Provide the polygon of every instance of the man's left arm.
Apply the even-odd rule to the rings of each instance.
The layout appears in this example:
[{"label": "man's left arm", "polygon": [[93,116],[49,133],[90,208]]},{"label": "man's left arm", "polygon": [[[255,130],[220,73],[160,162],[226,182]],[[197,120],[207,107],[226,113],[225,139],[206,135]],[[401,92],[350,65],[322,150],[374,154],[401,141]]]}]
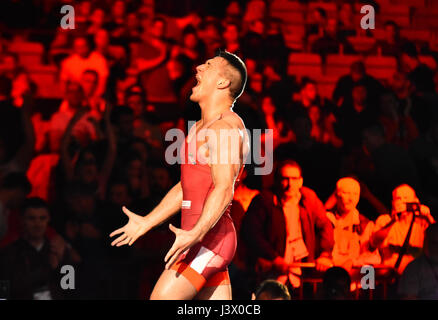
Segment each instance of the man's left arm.
[{"label": "man's left arm", "polygon": [[319,235],[319,239],[320,243],[319,246],[321,250],[321,254],[316,260],[316,268],[320,271],[324,271],[333,265],[332,262],[332,252],[334,244],[334,240],[333,227],[329,219],[327,218],[326,211],[323,204],[314,192],[309,192],[313,194],[309,194],[312,208],[312,214],[314,215],[315,227]]},{"label": "man's left arm", "polygon": [[189,231],[182,230],[170,225],[170,229],[175,233],[176,237],[174,244],[165,257],[166,265],[168,269],[176,260],[180,254],[202,240],[209,230],[213,228],[220,218],[233,198],[234,188],[234,183],[239,171],[241,164],[241,155],[240,151],[241,145],[241,141],[239,138],[238,143],[230,143],[228,135],[221,132],[221,129],[230,130],[238,135],[238,131],[230,127],[224,122],[219,120],[208,129],[208,147],[211,162],[210,166],[212,180],[214,185],[213,189],[207,198],[201,215],[195,226]]}]

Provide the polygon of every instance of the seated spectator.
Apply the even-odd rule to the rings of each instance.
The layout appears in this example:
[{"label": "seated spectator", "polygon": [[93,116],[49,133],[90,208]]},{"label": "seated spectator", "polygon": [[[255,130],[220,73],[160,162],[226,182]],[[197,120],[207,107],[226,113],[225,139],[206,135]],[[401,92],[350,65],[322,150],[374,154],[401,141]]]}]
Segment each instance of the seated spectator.
[{"label": "seated spectator", "polygon": [[97,86],[99,81],[99,76],[96,71],[91,69],[86,69],[83,73],[80,80],[80,83],[82,87],[84,95],[85,103],[90,109],[90,116],[96,118],[96,120],[100,120],[105,110],[105,100],[99,96],[96,95]]},{"label": "seated spectator", "polygon": [[409,110],[402,111],[398,100],[392,92],[382,94],[380,101],[380,114],[379,119],[385,130],[385,140],[403,147],[407,149],[411,142],[417,138],[419,134],[417,126],[415,122],[409,113]]},{"label": "seated spectator", "polygon": [[10,173],[2,178],[0,184],[0,240],[7,234],[10,223],[8,221],[10,217],[12,211],[17,209],[21,206],[27,195],[31,190],[31,186],[26,176],[22,173]]},{"label": "seated spectator", "polygon": [[[87,111],[90,111],[84,104],[85,102],[84,91],[80,83],[69,81],[66,85],[65,99],[62,101],[58,111],[53,114],[50,120],[50,128],[48,134],[50,149],[53,152],[58,152],[61,144],[61,140],[70,122],[75,118],[74,124],[72,134],[79,144],[84,146],[97,139],[97,132],[93,122],[92,122],[87,119],[93,115]],[[76,113],[78,117],[74,117]]]},{"label": "seated spectator", "polygon": [[275,280],[266,280],[260,284],[252,298],[252,300],[291,300],[291,296],[290,296],[288,288],[282,283]]},{"label": "seated spectator", "polygon": [[99,80],[98,87],[96,91],[96,95],[99,96],[104,93],[107,79],[109,72],[107,61],[102,55],[95,51],[91,51],[89,42],[87,37],[82,36],[78,36],[74,39],[73,46],[73,54],[62,61],[60,74],[60,78],[64,85],[69,81],[79,81],[84,71],[88,69],[95,70],[99,75]]},{"label": "seated spectator", "polygon": [[380,264],[380,257],[378,252],[374,247],[372,252],[369,245],[370,237],[373,231],[374,223],[361,214],[356,208],[360,197],[360,185],[354,178],[342,178],[337,182],[335,194],[336,198],[336,205],[332,210],[327,212],[328,219],[332,222],[334,229],[334,245],[332,255],[334,265],[342,267],[351,273],[354,266],[360,267],[364,265]]},{"label": "seated spectator", "polygon": [[9,173],[14,172],[26,172],[29,166],[33,156],[36,138],[34,129],[32,125],[31,116],[31,108],[33,104],[33,100],[29,94],[25,94],[23,97],[23,103],[19,111],[18,111],[5,101],[6,103],[0,107],[2,107],[0,116],[5,117],[0,119],[1,123],[0,134],[0,180]]},{"label": "seated spectator", "polygon": [[239,1],[233,0],[229,2],[229,3],[225,10],[225,15],[223,20],[225,25],[229,23],[238,23],[242,21],[242,9],[240,5]]},{"label": "seated spectator", "polygon": [[342,2],[339,12],[338,31],[341,38],[345,38],[347,37],[354,36],[357,34],[356,29],[356,23],[353,10],[353,6],[351,3],[345,2],[343,4]]},{"label": "seated spectator", "polygon": [[180,45],[177,45],[172,48],[172,56],[183,55],[187,57],[191,61],[190,65],[190,69],[194,68],[195,66],[204,62],[205,52],[206,48],[204,43],[199,37],[198,33],[195,28],[190,25],[183,30],[182,35],[182,40]]},{"label": "seated spectator", "polygon": [[306,38],[308,38],[313,35],[318,36],[322,36],[324,32],[324,29],[327,23],[327,14],[325,10],[323,8],[317,7],[311,12],[310,19],[310,23],[306,24]]},{"label": "seated spectator", "polygon": [[325,272],[323,279],[323,299],[328,300],[350,300],[351,296],[350,292],[351,280],[348,272],[344,269],[340,267],[332,267]]},{"label": "seated spectator", "polygon": [[257,61],[262,61],[264,57],[264,52],[266,51],[265,42],[264,44],[265,26],[264,21],[260,19],[251,21],[249,25],[249,29],[243,37],[241,41],[242,55],[247,59],[253,59]]},{"label": "seated spectator", "polygon": [[235,23],[229,23],[225,25],[223,34],[224,44],[224,49],[229,52],[237,55],[240,56],[242,55],[241,51],[240,40],[240,33],[239,26]]},{"label": "seated spectator", "polygon": [[167,102],[169,103],[176,102],[176,97],[172,89],[172,83],[166,65],[168,59],[170,54],[170,44],[167,38],[165,37],[167,25],[165,19],[156,17],[151,23],[149,28],[145,30],[142,38],[142,42],[138,45],[137,51],[133,53],[133,58],[134,64],[139,72],[139,79],[140,83],[147,95],[146,100],[151,103],[158,102]]},{"label": "seated spectator", "polygon": [[122,37],[125,32],[126,24],[126,3],[121,0],[117,0],[112,3],[111,9],[111,15],[108,22],[105,24],[105,28],[110,32],[111,37],[116,39]]},{"label": "seated spectator", "polygon": [[279,111],[275,105],[272,97],[267,95],[268,96],[263,97],[262,102],[261,108],[263,113],[265,122],[268,129],[272,129],[272,135],[267,133],[266,138],[269,139],[269,138],[273,139],[273,148],[275,149],[278,145],[289,142],[295,139],[294,135],[291,129],[288,125],[286,119],[282,118]]},{"label": "seated spectator", "polygon": [[61,236],[54,234],[49,239],[47,233],[50,217],[48,206],[46,202],[38,198],[29,198],[24,203],[21,218],[22,231],[19,239],[2,250],[1,254],[0,273],[0,278],[10,280],[10,299],[43,300],[61,299],[65,297],[66,291],[61,290],[59,285],[61,278],[60,267],[67,264],[75,264],[80,262],[80,258],[74,250]]},{"label": "seated spectator", "polygon": [[410,262],[399,279],[398,288],[398,293],[401,298],[406,299],[438,300],[438,224],[432,224],[425,230],[424,245],[424,253],[419,257]]},{"label": "seated spectator", "polygon": [[339,78],[334,89],[332,97],[334,103],[339,107],[346,105],[351,105],[353,99],[352,95],[354,84],[360,82],[364,85],[368,93],[367,100],[371,105],[375,105],[382,91],[383,87],[378,80],[371,76],[366,73],[365,64],[361,61],[357,61],[351,64],[350,73]]},{"label": "seated spectator", "polygon": [[312,190],[303,186],[303,179],[300,166],[294,160],[286,160],[277,165],[274,175],[275,186],[272,191],[264,190],[253,199],[243,220],[240,234],[248,250],[248,265],[252,266],[256,282],[260,282],[260,279],[266,279],[267,275],[273,277],[284,284],[288,283],[294,287],[300,287],[301,268],[292,265],[298,262],[316,262],[316,269],[321,272],[331,267],[331,254],[333,247],[333,229],[330,222],[326,216],[323,204]]},{"label": "seated spectator", "polygon": [[94,187],[100,199],[103,199],[106,193],[106,187],[115,162],[117,150],[117,144],[114,131],[110,121],[110,107],[104,114],[105,127],[107,140],[107,144],[104,156],[101,160],[102,165],[98,167],[98,158],[89,147],[80,150],[76,159],[71,156],[69,150],[72,133],[72,131],[77,122],[81,120],[85,113],[83,109],[76,112],[66,129],[61,143],[60,158],[60,162],[62,166],[66,182],[79,181],[84,184]]},{"label": "seated spectator", "polygon": [[384,25],[385,36],[384,39],[380,39],[376,41],[375,48],[373,49],[373,53],[385,56],[392,56],[397,57],[399,56],[404,43],[406,40],[400,37],[400,29],[398,25],[393,21],[386,21]]},{"label": "seated spectator", "polygon": [[371,123],[377,120],[378,114],[376,108],[372,105],[369,102],[368,96],[373,94],[367,91],[366,83],[362,82],[353,83],[352,94],[352,104],[346,103],[340,108],[336,109],[334,113],[337,121],[334,124],[334,128],[336,133],[342,140],[346,148],[350,149],[360,145],[362,140],[361,131]]},{"label": "seated spectator", "polygon": [[[429,225],[435,223],[434,219],[431,215],[428,207],[420,203],[413,188],[408,185],[404,184],[394,189],[392,196],[392,207],[390,215],[382,215],[376,220],[374,233],[371,236],[370,243],[371,247],[378,248],[382,258],[383,265],[394,267],[396,271],[400,274],[404,271],[407,265],[422,253],[425,231]],[[407,206],[413,203],[419,204],[419,212],[415,212]],[[412,229],[410,227],[414,216],[416,218],[413,222]]]},{"label": "seated spectator", "polygon": [[90,23],[91,23],[87,30],[87,34],[92,35],[93,35],[99,30],[103,28],[105,24],[105,12],[103,8],[97,7],[92,11],[90,18]]},{"label": "seated spectator", "polygon": [[327,54],[335,54],[340,53],[351,54],[355,53],[353,48],[346,38],[342,37],[338,30],[337,20],[333,18],[329,18],[323,30],[323,35],[314,40],[311,45],[311,52],[319,54],[324,60]]},{"label": "seated spectator", "polygon": [[218,49],[222,48],[223,44],[221,26],[217,18],[212,18],[204,20],[200,27],[199,35],[205,45],[205,57],[211,57],[215,55]]},{"label": "seated spectator", "polygon": [[435,87],[433,78],[434,76],[433,71],[429,67],[424,64],[420,62],[418,55],[417,49],[414,43],[410,42],[405,42],[401,49],[400,58],[400,63],[402,70],[408,74],[408,78],[414,87],[415,92],[419,95],[423,95],[427,93],[431,93],[435,92]]}]

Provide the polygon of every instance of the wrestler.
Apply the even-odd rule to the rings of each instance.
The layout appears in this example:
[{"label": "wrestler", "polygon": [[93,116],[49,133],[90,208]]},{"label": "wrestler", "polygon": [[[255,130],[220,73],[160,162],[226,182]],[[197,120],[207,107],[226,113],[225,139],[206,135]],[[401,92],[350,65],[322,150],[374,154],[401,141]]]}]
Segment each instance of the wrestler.
[{"label": "wrestler", "polygon": [[181,210],[181,230],[169,224],[170,230],[176,235],[175,241],[165,257],[166,267],[155,286],[150,298],[155,300],[210,299],[231,300],[231,289],[227,267],[233,258],[236,248],[236,233],[229,212],[234,190],[235,181],[239,178],[246,157],[249,151],[248,139],[243,122],[232,110],[235,101],[243,92],[247,78],[246,68],[242,60],[235,55],[222,50],[214,57],[196,68],[197,85],[193,87],[190,99],[199,104],[201,111],[201,119],[190,130],[182,149],[181,179],[152,211],[144,217],[131,212],[126,208],[121,209],[130,218],[126,225],[110,234],[110,237],[121,234],[112,244],[118,246],[131,244],[137,239]]}]

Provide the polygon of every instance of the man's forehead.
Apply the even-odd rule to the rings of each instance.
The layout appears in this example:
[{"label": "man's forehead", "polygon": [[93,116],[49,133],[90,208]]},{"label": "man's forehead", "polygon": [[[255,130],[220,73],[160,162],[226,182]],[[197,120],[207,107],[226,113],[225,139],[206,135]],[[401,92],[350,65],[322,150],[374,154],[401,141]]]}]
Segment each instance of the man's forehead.
[{"label": "man's forehead", "polygon": [[407,186],[403,186],[396,188],[394,191],[394,197],[410,197],[415,196],[415,192],[411,187]]},{"label": "man's forehead", "polygon": [[300,175],[300,171],[297,167],[289,165],[285,165],[281,170],[281,174],[283,177],[287,177]]},{"label": "man's forehead", "polygon": [[215,65],[219,65],[227,63],[226,59],[225,59],[222,57],[216,56],[216,57],[209,59],[206,61],[206,64]]},{"label": "man's forehead", "polygon": [[360,186],[358,182],[355,180],[351,178],[343,178],[345,179],[340,179],[337,184],[337,188],[338,190],[347,191],[358,191],[360,190]]}]

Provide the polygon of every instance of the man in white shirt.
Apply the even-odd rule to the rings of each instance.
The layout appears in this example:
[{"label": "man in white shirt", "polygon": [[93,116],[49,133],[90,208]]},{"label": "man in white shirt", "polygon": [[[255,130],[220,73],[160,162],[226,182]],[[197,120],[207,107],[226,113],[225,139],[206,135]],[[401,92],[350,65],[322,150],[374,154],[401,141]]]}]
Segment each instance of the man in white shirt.
[{"label": "man in white shirt", "polygon": [[104,93],[109,70],[107,60],[99,53],[95,51],[91,52],[87,38],[83,36],[79,36],[75,38],[73,45],[73,51],[74,53],[62,61],[60,75],[60,79],[65,83],[70,80],[75,81],[80,81],[84,71],[88,69],[95,70],[99,76],[99,80],[95,95],[100,96]]}]

